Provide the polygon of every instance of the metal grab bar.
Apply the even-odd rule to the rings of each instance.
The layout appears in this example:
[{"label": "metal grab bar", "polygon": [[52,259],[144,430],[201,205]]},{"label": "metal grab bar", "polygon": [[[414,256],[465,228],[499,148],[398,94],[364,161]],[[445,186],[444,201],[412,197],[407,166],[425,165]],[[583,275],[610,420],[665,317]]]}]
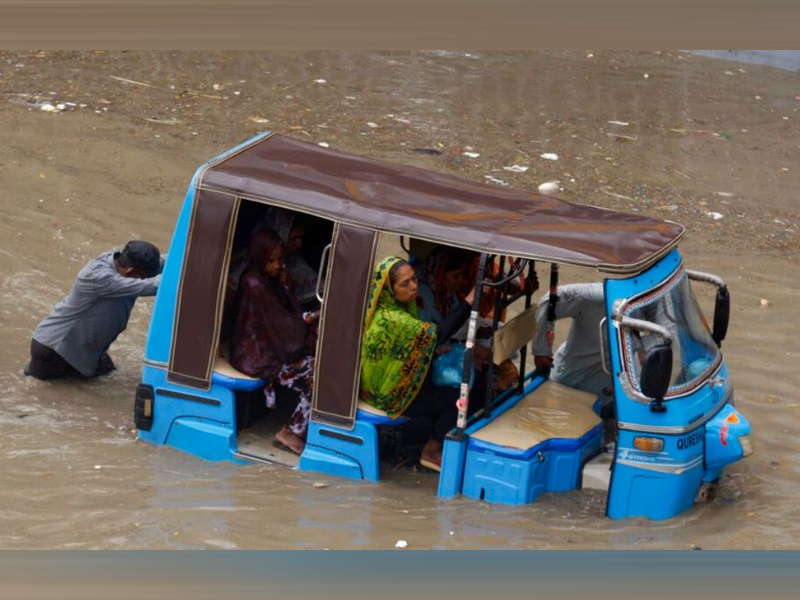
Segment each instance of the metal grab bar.
[{"label": "metal grab bar", "polygon": [[687,269],[686,272],[689,279],[713,284],[714,285],[719,288],[725,288],[726,286],[723,280],[719,277],[715,275],[698,271],[690,270]]},{"label": "metal grab bar", "polygon": [[322,304],[323,298],[320,290],[320,286],[324,281],[325,279],[324,275],[327,268],[327,262],[332,243],[329,243],[323,250],[321,257],[320,263],[319,274],[317,280],[315,292],[316,297]]},{"label": "metal grab bar", "polygon": [[496,282],[488,280],[483,280],[480,285],[485,285],[489,287],[498,287],[514,279],[520,275],[528,264],[528,259],[522,259],[519,264],[508,276],[501,280]]},{"label": "metal grab bar", "polygon": [[643,320],[624,316],[616,312],[612,316],[613,320],[617,322],[623,327],[658,334],[670,342],[672,342],[672,337],[668,329],[658,324]]}]

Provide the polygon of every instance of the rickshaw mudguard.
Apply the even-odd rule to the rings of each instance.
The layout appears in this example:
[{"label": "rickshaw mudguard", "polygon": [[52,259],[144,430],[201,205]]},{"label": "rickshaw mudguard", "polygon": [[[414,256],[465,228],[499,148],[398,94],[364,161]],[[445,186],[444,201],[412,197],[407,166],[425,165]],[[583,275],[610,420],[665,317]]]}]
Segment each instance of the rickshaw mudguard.
[{"label": "rickshaw mudguard", "polygon": [[751,432],[751,426],[748,420],[735,408],[728,403],[705,425],[705,466],[704,481],[710,482],[718,480],[724,467],[735,462],[748,455],[752,450],[749,445],[749,436]]},{"label": "rickshaw mudguard", "polygon": [[[702,481],[721,471],[707,472],[707,428],[726,407],[733,393],[724,358],[711,377],[689,393],[667,400],[665,413],[651,410],[649,402],[632,397],[631,384],[623,385],[623,381],[628,375],[622,362],[622,331],[611,318],[616,303],[654,289],[670,278],[681,265],[681,258],[676,248],[643,273],[627,279],[605,280],[609,350],[613,377],[618,433],[608,495],[607,513],[610,518],[645,517],[658,521],[674,517],[692,506]],[[651,437],[663,440],[663,449],[657,453],[636,448],[635,440],[640,437]]]}]

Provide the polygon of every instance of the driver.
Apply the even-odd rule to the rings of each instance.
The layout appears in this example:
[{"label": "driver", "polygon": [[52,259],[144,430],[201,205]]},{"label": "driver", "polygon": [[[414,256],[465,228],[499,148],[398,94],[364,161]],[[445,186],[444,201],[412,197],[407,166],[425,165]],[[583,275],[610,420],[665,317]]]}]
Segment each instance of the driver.
[{"label": "driver", "polygon": [[539,370],[551,369],[550,379],[567,386],[589,392],[596,395],[610,395],[611,377],[603,370],[600,347],[599,323],[605,316],[604,294],[602,283],[589,283],[587,284],[572,284],[561,286],[558,291],[559,297],[555,310],[556,320],[569,317],[573,319],[566,341],[559,347],[554,357],[546,339],[547,312],[549,295],[545,294],[539,302],[537,313],[538,329],[532,343],[535,367]]}]

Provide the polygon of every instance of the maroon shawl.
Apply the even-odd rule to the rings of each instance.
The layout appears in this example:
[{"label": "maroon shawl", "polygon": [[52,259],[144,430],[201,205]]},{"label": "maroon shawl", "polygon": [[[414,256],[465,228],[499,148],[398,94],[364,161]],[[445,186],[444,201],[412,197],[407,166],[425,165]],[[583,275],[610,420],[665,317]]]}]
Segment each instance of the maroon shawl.
[{"label": "maroon shawl", "polygon": [[262,270],[267,258],[283,243],[273,231],[261,231],[253,236],[250,246],[250,264],[241,277],[237,292],[235,318],[230,361],[233,367],[249,375],[269,379],[275,378],[284,364],[291,364],[314,353],[316,340],[315,328],[305,322],[298,302],[278,279],[266,275]]}]

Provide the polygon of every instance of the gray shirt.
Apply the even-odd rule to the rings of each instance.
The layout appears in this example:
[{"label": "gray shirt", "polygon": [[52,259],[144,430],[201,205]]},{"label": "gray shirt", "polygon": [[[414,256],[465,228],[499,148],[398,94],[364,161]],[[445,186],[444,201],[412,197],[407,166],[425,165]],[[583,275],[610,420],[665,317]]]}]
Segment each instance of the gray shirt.
[{"label": "gray shirt", "polygon": [[[574,319],[566,340],[558,349],[554,357],[554,365],[550,376],[551,380],[579,389],[599,395],[604,388],[612,384],[611,377],[603,371],[600,350],[599,323],[605,316],[603,285],[599,282],[588,284],[572,284],[561,286],[558,291],[559,299],[556,305],[556,319],[569,318]],[[533,355],[550,355],[552,351],[547,344],[546,334],[548,294],[540,300],[537,311],[538,329],[532,344]]]},{"label": "gray shirt", "polygon": [[33,333],[33,339],[56,352],[85,377],[94,376],[99,358],[126,327],[133,306],[137,297],[155,295],[161,278],[160,274],[152,278],[142,279],[127,277],[118,272],[114,260],[115,251],[111,250],[88,262],[80,271],[68,295],[54,307],[49,315],[41,321]]}]

